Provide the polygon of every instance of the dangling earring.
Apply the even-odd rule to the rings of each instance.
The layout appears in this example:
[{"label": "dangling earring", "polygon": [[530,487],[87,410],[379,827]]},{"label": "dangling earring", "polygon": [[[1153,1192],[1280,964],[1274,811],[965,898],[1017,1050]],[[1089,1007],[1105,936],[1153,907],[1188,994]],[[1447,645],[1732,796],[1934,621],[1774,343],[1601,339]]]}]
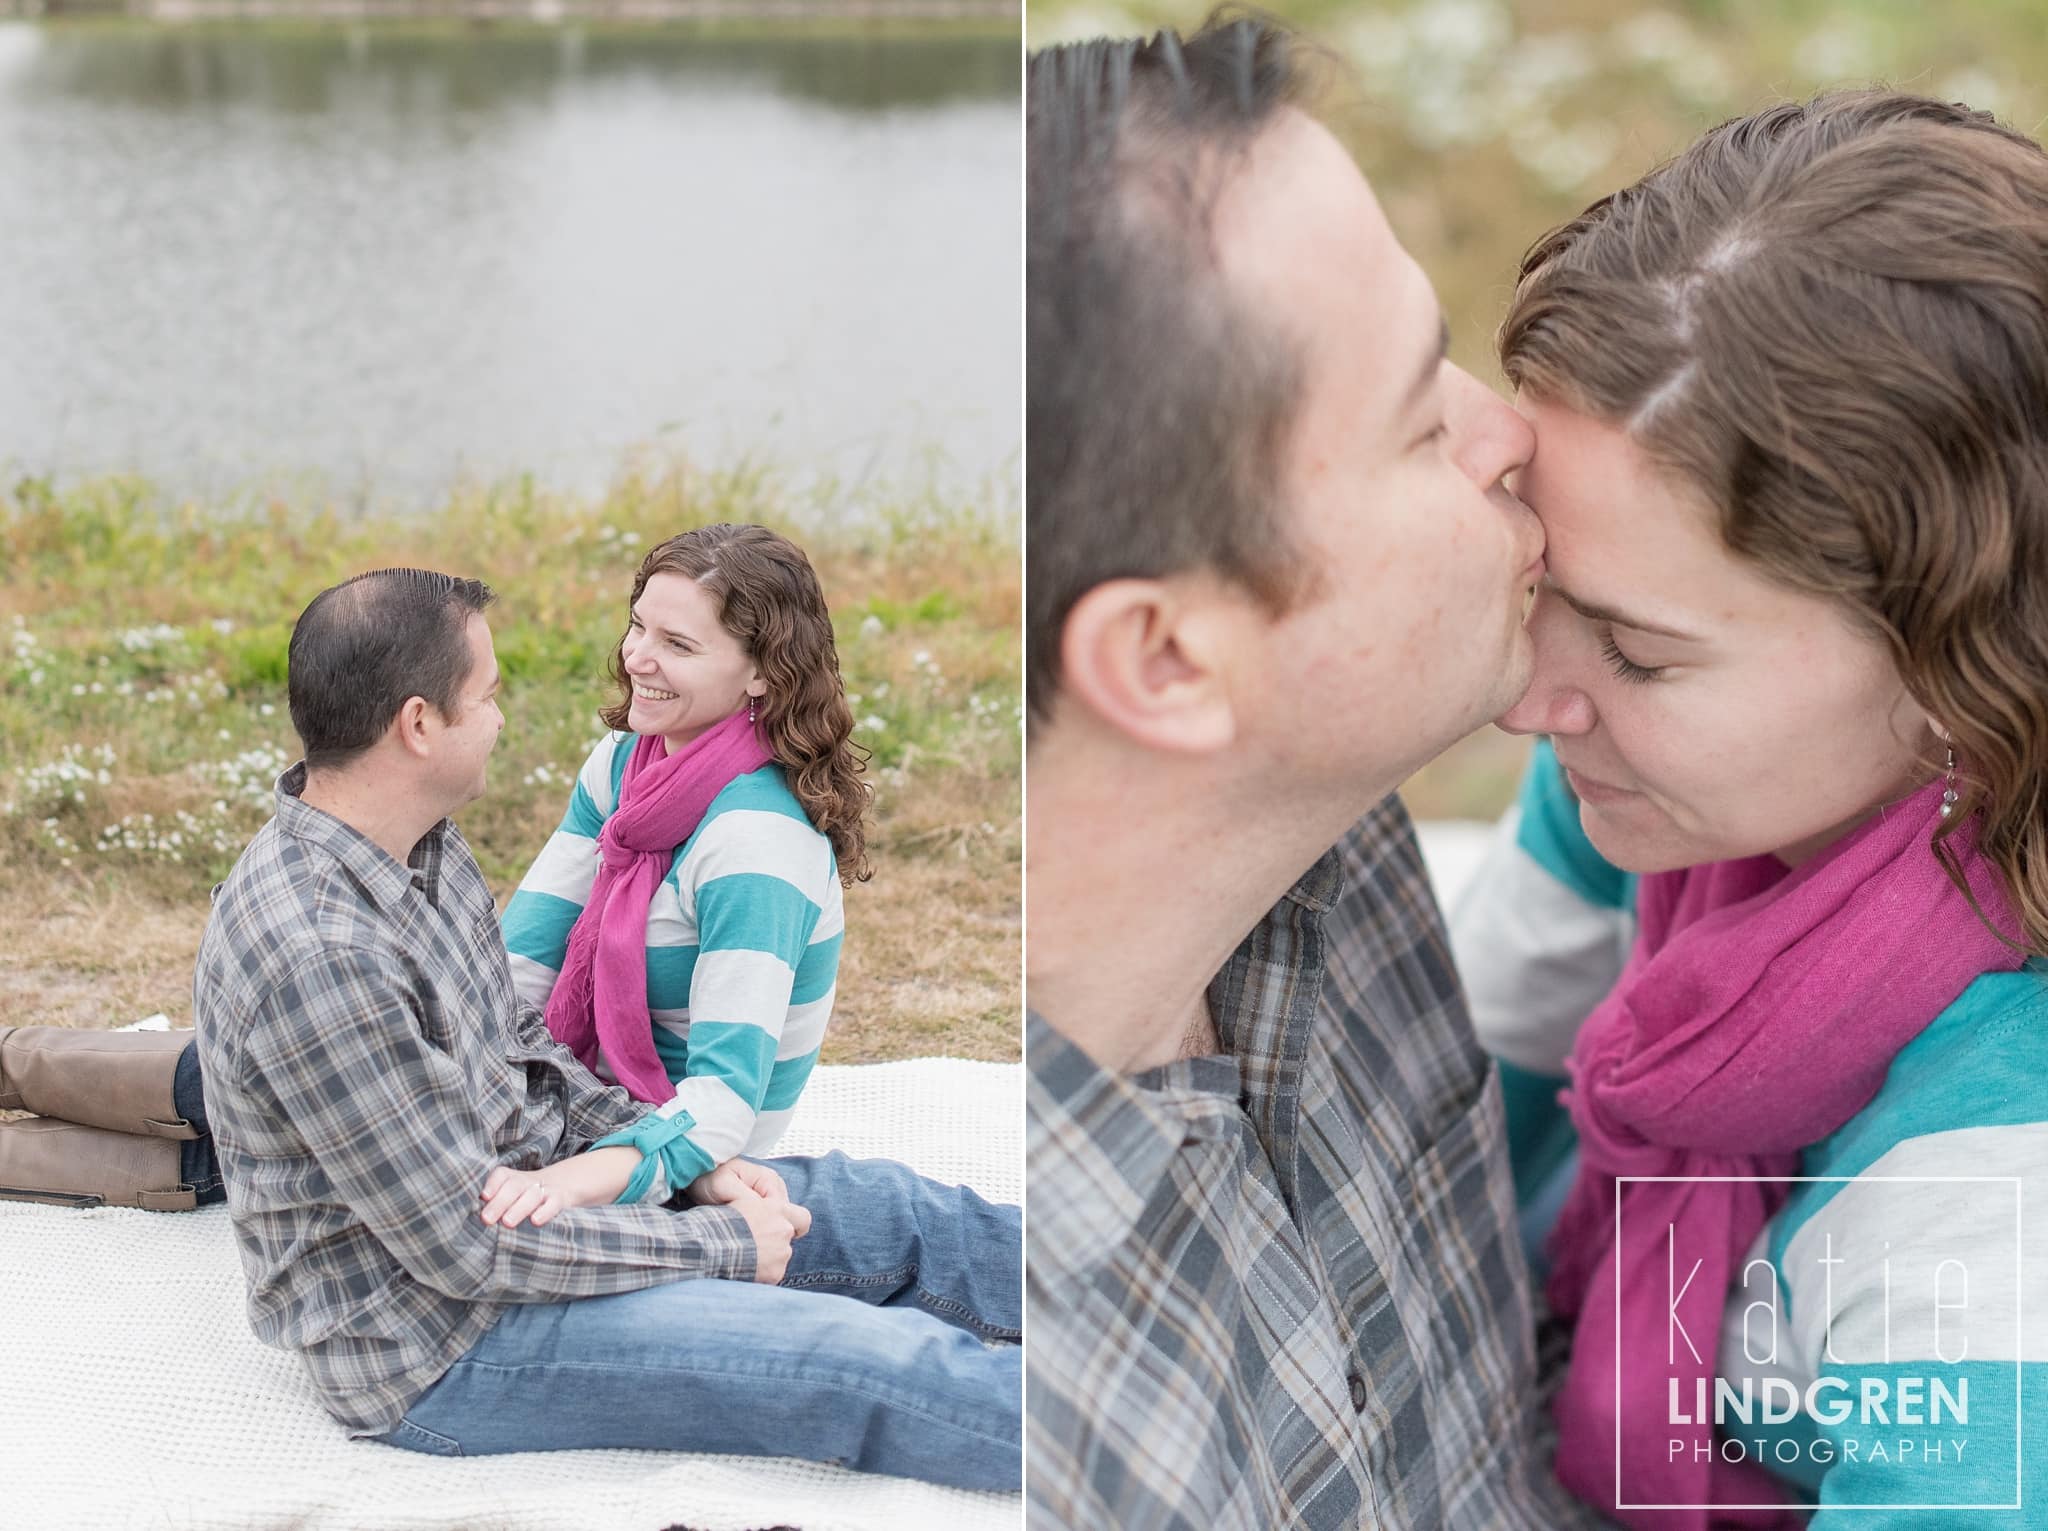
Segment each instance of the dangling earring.
[{"label": "dangling earring", "polygon": [[1938,812],[1940,818],[1945,820],[1952,816],[1959,797],[1956,786],[1954,745],[1950,744],[1947,748],[1944,791]]},{"label": "dangling earring", "polygon": [[748,698],[748,717],[750,725],[756,723],[757,713],[757,699],[750,694]]}]

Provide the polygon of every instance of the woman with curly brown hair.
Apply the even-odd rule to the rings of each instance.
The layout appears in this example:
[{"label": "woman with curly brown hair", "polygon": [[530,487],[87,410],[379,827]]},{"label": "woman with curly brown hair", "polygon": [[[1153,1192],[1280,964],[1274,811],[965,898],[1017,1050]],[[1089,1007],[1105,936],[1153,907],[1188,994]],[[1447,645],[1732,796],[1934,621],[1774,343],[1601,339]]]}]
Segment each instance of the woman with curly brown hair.
[{"label": "woman with curly brown hair", "polygon": [[659,1200],[740,1155],[768,1153],[781,1134],[817,1058],[833,999],[843,922],[841,887],[869,876],[862,826],[868,797],[825,601],[808,559],[791,541],[761,526],[718,524],[682,533],[650,551],[635,576],[626,626],[610,665],[621,695],[601,716],[611,730],[585,761],[561,825],[533,863],[505,911],[503,928],[519,993],[545,1012],[551,1032],[599,1075],[659,1109],[633,1134],[606,1139],[540,1184],[507,1188],[485,1216],[551,1215],[545,1208],[601,1200]]},{"label": "woman with curly brown hair", "polygon": [[1544,522],[1548,571],[1531,616],[1536,678],[1501,726],[1544,736],[1509,837],[1457,911],[1455,940],[1481,1034],[1501,1060],[1520,1187],[1541,1228],[1550,1310],[1571,1329],[1570,1363],[1557,1403],[1560,1477],[1580,1496],[1631,1525],[1680,1528],[1798,1524],[1802,1499],[1863,1528],[2020,1503],[2020,1445],[2043,1451],[2048,1364],[2018,1333],[2019,1289],[2044,1279],[2024,1258],[2014,1183],[2048,1186],[2048,632],[2048,153],[1978,112],[1894,91],[1834,93],[1732,122],[1537,242],[1526,257],[1499,349],[1538,442],[1517,489]]}]

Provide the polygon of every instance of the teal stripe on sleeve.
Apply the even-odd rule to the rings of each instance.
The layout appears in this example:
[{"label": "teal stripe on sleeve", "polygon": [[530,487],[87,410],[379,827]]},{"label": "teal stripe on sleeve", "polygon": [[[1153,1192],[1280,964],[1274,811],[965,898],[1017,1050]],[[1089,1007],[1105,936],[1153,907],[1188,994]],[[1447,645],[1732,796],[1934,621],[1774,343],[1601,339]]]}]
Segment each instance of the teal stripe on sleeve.
[{"label": "teal stripe on sleeve", "polygon": [[699,946],[702,951],[752,950],[773,954],[795,971],[822,912],[798,887],[779,877],[761,873],[736,873],[708,880],[695,891]]},{"label": "teal stripe on sleeve", "polygon": [[623,777],[633,751],[640,736],[628,733],[613,739],[613,753],[610,761],[611,801],[614,812],[621,801]]},{"label": "teal stripe on sleeve", "polygon": [[1595,906],[1619,909],[1633,908],[1637,878],[1606,861],[1588,840],[1581,825],[1579,808],[1548,738],[1538,738],[1517,799],[1522,812],[1516,838],[1520,848],[1548,872]]},{"label": "teal stripe on sleeve", "polygon": [[796,967],[790,1002],[791,1006],[811,1003],[825,996],[835,985],[843,936],[836,934],[825,939],[811,942],[804,950],[802,958]]},{"label": "teal stripe on sleeve", "polygon": [[774,1065],[766,1093],[759,1110],[770,1111],[793,1108],[804,1089],[820,1054],[815,1051],[803,1057],[783,1060]]},{"label": "teal stripe on sleeve", "polygon": [[556,895],[520,890],[511,898],[502,918],[502,935],[508,951],[560,970],[571,931],[583,907]]},{"label": "teal stripe on sleeve", "polygon": [[[1982,975],[1893,1059],[1879,1093],[1840,1130],[1802,1151],[1802,1175],[1842,1177],[1861,1175],[1892,1149],[1913,1139],[1968,1128],[2026,1126],[2048,1119],[2048,1068],[2039,1040],[2048,1033],[2048,965],[2036,960],[2018,972]],[[1770,1255],[1782,1270],[1786,1250],[1801,1226],[1843,1190],[1839,1182],[1817,1181],[1797,1186],[1772,1223]]]},{"label": "teal stripe on sleeve", "polygon": [[691,1076],[711,1075],[721,1080],[752,1109],[759,1112],[775,1064],[776,1038],[770,1033],[750,1024],[692,1020],[687,1036],[687,1073]]},{"label": "teal stripe on sleeve", "polygon": [[[716,1167],[711,1157],[688,1136],[681,1136],[666,1144],[660,1151],[664,1172],[671,1187],[679,1192],[692,1181]],[[686,1112],[678,1115],[688,1116]]]},{"label": "teal stripe on sleeve", "polygon": [[[1809,1531],[1897,1531],[1952,1523],[2039,1527],[2044,1454],[2048,1441],[2037,1422],[2048,1415],[2048,1363],[1912,1361],[1880,1365],[1828,1366],[1827,1376],[1842,1378],[1850,1392],[1829,1389],[1818,1401],[1844,1400],[1849,1417],[1840,1424],[1818,1421],[1818,1432],[1832,1453],[1819,1489],[1820,1506]],[[1898,1423],[1897,1384],[1907,1377],[1927,1383],[1914,1413],[1923,1423]],[[1933,1379],[1958,1399],[1967,1384],[1967,1421],[1952,1419],[1944,1399],[1941,1423],[1934,1423]],[[1861,1403],[1866,1379],[1885,1385],[1887,1423]],[[2020,1506],[2025,1510],[2006,1516],[1961,1511],[1960,1506]],[[2021,1469],[2031,1464],[2034,1491],[2021,1482]],[[1859,1509],[1855,1506],[1907,1506],[1901,1509]],[[2025,1441],[2014,1426],[2025,1423]]]},{"label": "teal stripe on sleeve", "polygon": [[574,787],[560,829],[564,832],[595,840],[601,832],[604,820],[595,803],[579,779]]}]

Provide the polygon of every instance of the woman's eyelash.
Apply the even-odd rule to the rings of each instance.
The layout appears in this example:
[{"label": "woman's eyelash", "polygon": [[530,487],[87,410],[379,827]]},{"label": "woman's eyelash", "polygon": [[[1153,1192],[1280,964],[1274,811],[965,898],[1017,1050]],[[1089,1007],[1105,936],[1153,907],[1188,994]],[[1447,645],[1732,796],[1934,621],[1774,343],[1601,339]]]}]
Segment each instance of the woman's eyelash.
[{"label": "woman's eyelash", "polygon": [[1619,678],[1626,682],[1639,684],[1656,680],[1661,673],[1660,669],[1637,665],[1620,652],[1610,628],[1601,634],[1601,645],[1603,654]]}]

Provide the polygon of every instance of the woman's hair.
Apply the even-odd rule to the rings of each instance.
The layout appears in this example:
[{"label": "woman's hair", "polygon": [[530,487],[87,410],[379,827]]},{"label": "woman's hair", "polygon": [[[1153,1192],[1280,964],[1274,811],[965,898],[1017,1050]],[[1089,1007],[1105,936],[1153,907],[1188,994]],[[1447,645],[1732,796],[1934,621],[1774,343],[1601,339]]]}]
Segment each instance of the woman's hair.
[{"label": "woman's hair", "polygon": [[1911,695],[1954,738],[1959,809],[1934,835],[1934,853],[1956,883],[1965,886],[1948,834],[1976,812],[1980,848],[1999,870],[2033,952],[2048,952],[2048,153],[1980,111],[1875,88],[1835,93],[1722,124],[1677,157],[1538,240],[1526,254],[1499,346],[1504,373],[1518,389],[1613,424],[1717,508],[1726,546],[1784,586],[1830,599],[1885,645]]},{"label": "woman's hair", "polygon": [[[873,873],[865,849],[864,818],[870,795],[861,778],[869,753],[851,740],[854,719],[845,697],[832,626],[819,582],[804,552],[787,539],[761,526],[723,523],[692,529],[653,548],[637,570],[629,606],[638,602],[651,576],[668,572],[693,580],[719,603],[719,620],[757,667],[767,686],[758,708],[758,730],[814,826],[831,840],[842,883],[867,880]],[[632,689],[623,667],[624,634],[611,657],[610,672],[620,688],[620,700],[600,714],[607,728],[626,729]]]}]

